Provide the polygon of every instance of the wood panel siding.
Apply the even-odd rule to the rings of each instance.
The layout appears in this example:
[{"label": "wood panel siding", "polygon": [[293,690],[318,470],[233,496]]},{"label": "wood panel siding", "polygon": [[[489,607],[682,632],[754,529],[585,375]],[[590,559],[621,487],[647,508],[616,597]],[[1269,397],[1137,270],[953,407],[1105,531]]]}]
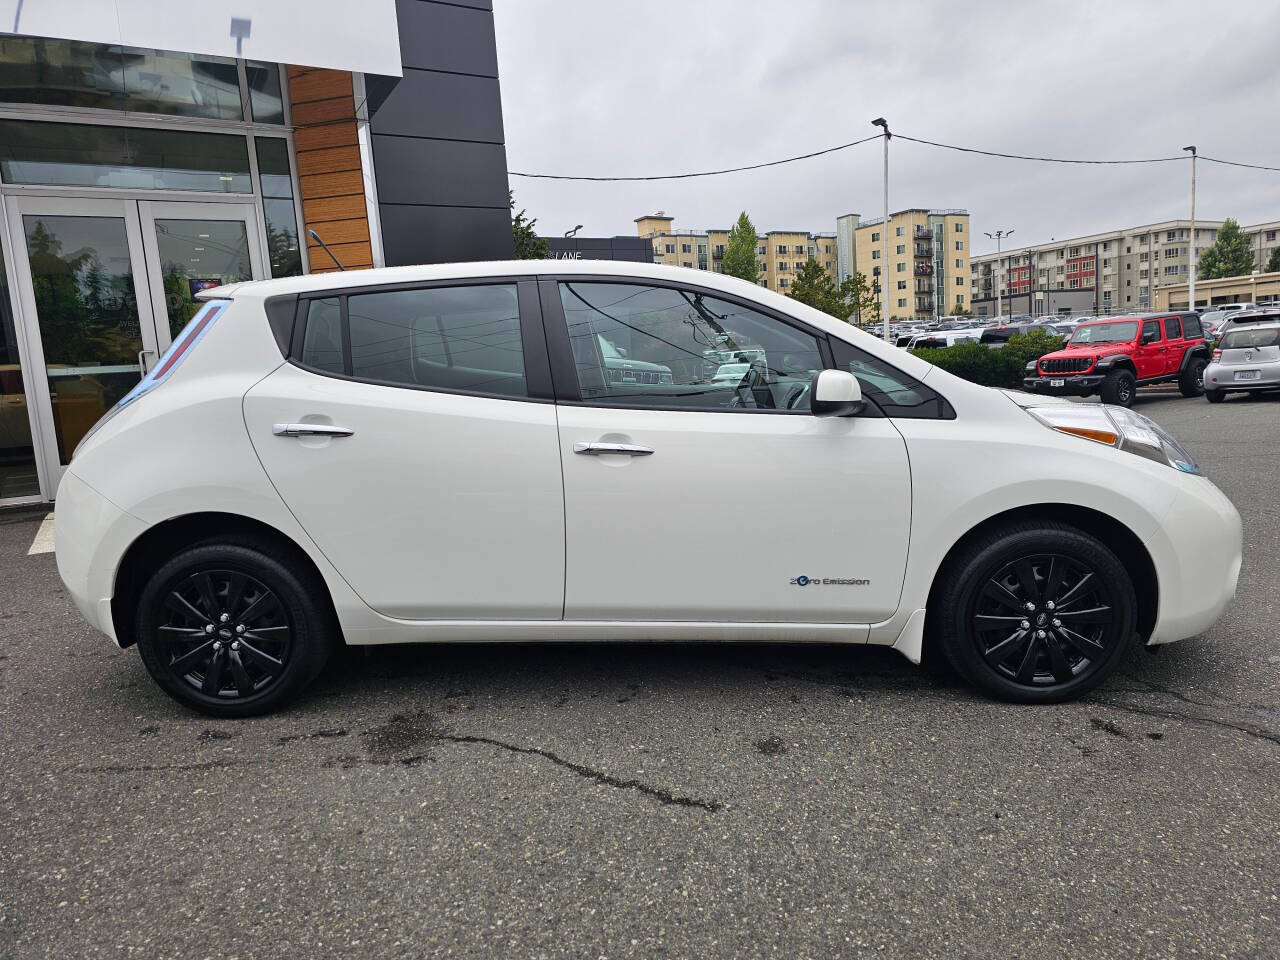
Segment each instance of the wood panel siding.
[{"label": "wood panel siding", "polygon": [[292,66],[287,69],[299,182],[311,272],[335,271],[337,267],[306,231],[314,228],[347,269],[369,268],[373,266],[351,74],[344,71]]}]

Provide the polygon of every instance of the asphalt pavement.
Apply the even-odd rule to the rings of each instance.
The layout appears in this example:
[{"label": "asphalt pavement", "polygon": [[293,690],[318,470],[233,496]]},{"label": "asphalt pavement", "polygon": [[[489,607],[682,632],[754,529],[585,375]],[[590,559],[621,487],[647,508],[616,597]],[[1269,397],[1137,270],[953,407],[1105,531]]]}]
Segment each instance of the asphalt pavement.
[{"label": "asphalt pavement", "polygon": [[0,957],[1058,957],[1275,957],[1280,944],[1280,398],[1210,404],[1160,392],[1137,405],[1180,438],[1245,517],[1245,561],[1237,600],[1213,631],[1151,655],[1137,649],[1112,681],[1084,702],[1049,708],[996,704],[955,682],[936,678],[885,650],[802,646],[566,645],[403,648],[345,652],[295,706],[275,716],[218,722],[180,708],[154,687],[134,650],[119,651],[85,625],[60,586],[52,553],[28,555],[44,513],[0,513],[0,828]]}]

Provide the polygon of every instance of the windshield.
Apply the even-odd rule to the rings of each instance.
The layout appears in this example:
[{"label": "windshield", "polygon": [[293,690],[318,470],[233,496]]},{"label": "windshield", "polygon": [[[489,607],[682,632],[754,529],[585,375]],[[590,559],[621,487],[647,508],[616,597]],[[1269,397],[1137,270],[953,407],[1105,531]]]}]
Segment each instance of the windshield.
[{"label": "windshield", "polygon": [[1070,345],[1082,344],[1111,343],[1129,342],[1136,337],[1138,326],[1138,321],[1124,321],[1120,322],[1097,323],[1078,326],[1070,338]]},{"label": "windshield", "polygon": [[1256,348],[1280,345],[1280,328],[1250,329],[1246,328],[1233,331],[1227,334],[1220,345],[1220,349]]}]

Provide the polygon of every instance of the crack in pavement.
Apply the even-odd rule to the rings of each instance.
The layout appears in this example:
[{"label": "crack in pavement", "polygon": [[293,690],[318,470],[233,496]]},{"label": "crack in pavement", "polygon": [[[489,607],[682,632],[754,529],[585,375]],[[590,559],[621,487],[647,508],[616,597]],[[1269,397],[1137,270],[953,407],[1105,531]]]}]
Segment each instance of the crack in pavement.
[{"label": "crack in pavement", "polygon": [[1280,734],[1218,719],[1185,713],[1166,708],[1146,708],[1135,705],[1112,700],[1098,699],[1094,698],[1086,702],[1144,716],[1176,720],[1213,726],[1231,730],[1280,745]]},{"label": "crack in pavement", "polygon": [[389,763],[397,760],[405,765],[415,765],[431,758],[420,753],[418,748],[431,743],[450,743],[487,745],[514,753],[538,756],[574,773],[599,784],[619,789],[633,790],[667,805],[698,808],[711,812],[718,812],[724,806],[718,801],[678,795],[636,779],[624,779],[564,758],[549,750],[523,746],[487,737],[447,733],[435,716],[425,711],[415,713],[394,715],[388,721],[361,734],[370,760],[375,763]]},{"label": "crack in pavement", "polygon": [[678,795],[635,779],[623,779],[563,758],[548,750],[532,747],[524,747],[491,738],[477,736],[444,734],[433,735],[433,740],[464,744],[479,744],[497,747],[514,753],[539,756],[594,782],[619,789],[630,789],[653,798],[664,804],[699,808],[713,813],[723,809],[723,804],[715,800],[708,800]]}]

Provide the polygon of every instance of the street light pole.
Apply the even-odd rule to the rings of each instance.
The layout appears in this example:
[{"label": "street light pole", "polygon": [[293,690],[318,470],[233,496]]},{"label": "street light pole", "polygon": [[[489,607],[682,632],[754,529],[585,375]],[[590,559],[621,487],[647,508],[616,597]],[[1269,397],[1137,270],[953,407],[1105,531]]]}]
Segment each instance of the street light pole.
[{"label": "street light pole", "polygon": [[1191,220],[1189,254],[1189,300],[1188,309],[1194,312],[1196,305],[1195,285],[1197,272],[1196,241],[1195,197],[1196,191],[1196,170],[1197,150],[1196,146],[1192,145],[1182,148],[1191,154]]},{"label": "street light pole", "polygon": [[889,141],[892,135],[884,118],[876,118],[872,124],[883,129],[883,207],[881,273],[883,339],[887,342],[891,341],[889,313],[888,263],[889,189],[888,185],[889,169]]},{"label": "street light pole", "polygon": [[997,243],[997,258],[996,271],[994,279],[998,295],[998,316],[1003,316],[1003,291],[1000,286],[999,281],[999,270],[1001,259],[1001,240],[1005,237],[1011,236],[1014,231],[1013,229],[1007,230],[998,229],[993,233],[985,231],[985,235],[989,238],[995,239]]}]

